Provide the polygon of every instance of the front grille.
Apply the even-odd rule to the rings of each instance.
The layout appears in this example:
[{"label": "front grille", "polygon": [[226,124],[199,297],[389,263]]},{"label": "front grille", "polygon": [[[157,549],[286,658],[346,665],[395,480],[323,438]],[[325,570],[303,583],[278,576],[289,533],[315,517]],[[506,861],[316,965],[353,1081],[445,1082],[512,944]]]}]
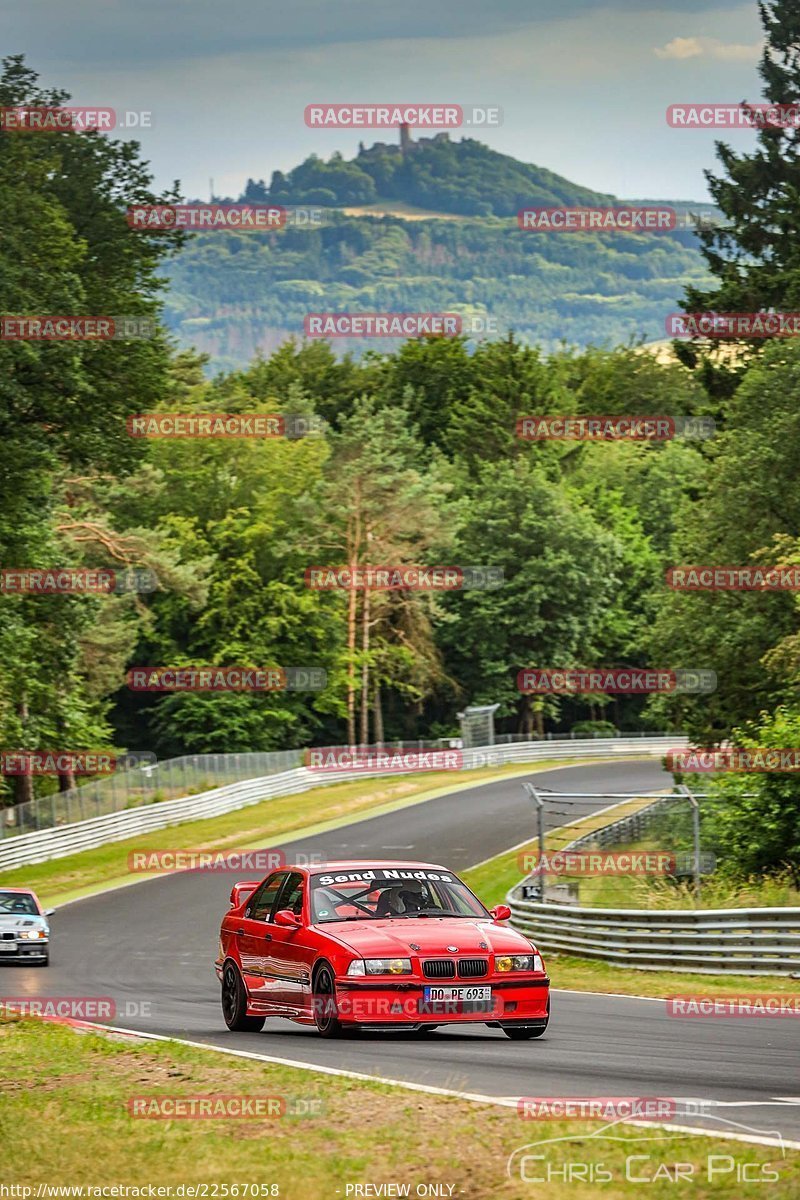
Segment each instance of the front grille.
[{"label": "front grille", "polygon": [[460,977],[467,978],[477,978],[486,976],[488,972],[488,959],[474,958],[458,960],[458,973]]},{"label": "front grille", "polygon": [[428,978],[442,979],[455,977],[455,965],[453,961],[449,959],[435,959],[433,960],[425,960],[422,964],[424,975]]},{"label": "front grille", "polygon": [[12,932],[4,932],[1,936],[3,940],[7,940],[12,941],[16,939],[16,934]]}]

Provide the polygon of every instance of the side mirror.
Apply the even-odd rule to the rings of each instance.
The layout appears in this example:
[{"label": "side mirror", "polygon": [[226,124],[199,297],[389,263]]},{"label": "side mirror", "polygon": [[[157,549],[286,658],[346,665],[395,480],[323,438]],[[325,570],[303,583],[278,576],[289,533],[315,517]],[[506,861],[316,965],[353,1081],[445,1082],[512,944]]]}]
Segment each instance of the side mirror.
[{"label": "side mirror", "polygon": [[233,885],[230,895],[230,904],[232,908],[239,908],[243,903],[256,889],[259,885],[258,882],[241,882]]},{"label": "side mirror", "polygon": [[53,907],[44,911],[44,916],[48,917],[53,915],[56,911]]},{"label": "side mirror", "polygon": [[490,914],[496,922],[507,920],[512,916],[510,906],[504,904],[500,904],[491,909]]},{"label": "side mirror", "polygon": [[278,910],[274,918],[274,923],[279,926],[286,927],[298,927],[302,924],[299,917],[289,909]]}]

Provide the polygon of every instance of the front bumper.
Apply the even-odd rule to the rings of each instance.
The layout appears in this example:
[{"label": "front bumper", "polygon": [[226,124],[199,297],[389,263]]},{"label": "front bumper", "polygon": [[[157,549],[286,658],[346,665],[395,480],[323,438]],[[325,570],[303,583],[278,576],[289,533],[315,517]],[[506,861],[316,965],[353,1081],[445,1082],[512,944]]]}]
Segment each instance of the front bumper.
[{"label": "front bumper", "polygon": [[48,955],[49,938],[35,940],[23,939],[15,939],[14,941],[4,940],[0,945],[0,966],[4,962],[16,962],[45,959]]},{"label": "front bumper", "polygon": [[469,985],[460,980],[457,986],[491,987],[491,1002],[452,1001],[425,1001],[423,988],[437,985],[436,981],[409,980],[405,982],[365,980],[360,977],[339,977],[335,983],[335,999],[338,1019],[347,1024],[366,1025],[472,1023],[484,1023],[502,1021],[537,1024],[547,1020],[550,983],[548,976],[522,979],[486,978]]}]

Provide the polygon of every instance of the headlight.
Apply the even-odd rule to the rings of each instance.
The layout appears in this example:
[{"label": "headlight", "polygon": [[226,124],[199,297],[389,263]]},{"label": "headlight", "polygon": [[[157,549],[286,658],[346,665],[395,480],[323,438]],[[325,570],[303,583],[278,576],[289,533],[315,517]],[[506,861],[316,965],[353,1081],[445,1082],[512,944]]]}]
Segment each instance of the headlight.
[{"label": "headlight", "polygon": [[20,936],[25,939],[35,940],[38,939],[43,939],[47,937],[47,932],[40,930],[32,930],[28,931],[23,931]]},{"label": "headlight", "polygon": [[406,958],[393,958],[391,959],[378,959],[356,960],[350,963],[347,973],[349,975],[403,974],[408,974],[412,972],[411,960]]},{"label": "headlight", "polygon": [[406,958],[394,958],[390,959],[369,959],[365,960],[366,974],[381,974],[385,973],[396,974],[407,974],[412,972],[411,960]]},{"label": "headlight", "polygon": [[537,953],[529,955],[515,955],[495,956],[495,970],[500,973],[505,973],[513,971],[543,971],[543,964],[541,958]]}]

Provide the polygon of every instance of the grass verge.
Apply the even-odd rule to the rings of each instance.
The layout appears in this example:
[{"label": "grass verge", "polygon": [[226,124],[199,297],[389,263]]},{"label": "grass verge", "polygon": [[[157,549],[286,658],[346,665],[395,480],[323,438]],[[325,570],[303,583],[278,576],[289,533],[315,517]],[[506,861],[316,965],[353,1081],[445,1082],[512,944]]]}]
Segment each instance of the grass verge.
[{"label": "grass verge", "polygon": [[[544,1158],[527,1164],[528,1174],[558,1173],[547,1186],[548,1200],[586,1200],[597,1195],[597,1181],[585,1177],[604,1170],[602,1195],[614,1200],[636,1194],[637,1186],[626,1181],[626,1160],[637,1154],[635,1174],[653,1179],[646,1191],[651,1200],[675,1196],[676,1163],[692,1173],[699,1197],[760,1196],[768,1179],[771,1200],[786,1200],[800,1193],[800,1153],[683,1133],[648,1127],[615,1124],[603,1139],[603,1121],[521,1120],[516,1111],[270,1064],[225,1057],[175,1043],[129,1043],[52,1024],[11,1018],[0,1021],[0,1050],[5,1068],[0,1085],[0,1136],[3,1146],[3,1183],[35,1187],[39,1185],[171,1187],[205,1183],[207,1196],[254,1196],[242,1186],[260,1186],[259,1196],[279,1195],[283,1200],[417,1193],[420,1184],[446,1185],[438,1194],[477,1200],[530,1200],[532,1183],[505,1179],[507,1157],[522,1146],[555,1138],[570,1139],[530,1149]],[[287,1115],[254,1119],[147,1119],[131,1116],[128,1103],[136,1097],[180,1098],[223,1096],[274,1098],[285,1103]],[[563,1179],[564,1163],[584,1164],[584,1181]],[[409,1186],[409,1191],[352,1191],[354,1184]],[[736,1183],[746,1164],[752,1183]],[[523,1049],[535,1060],[537,1043]]]},{"label": "grass verge", "polygon": [[[580,904],[599,908],[694,909],[777,907],[800,907],[800,894],[787,872],[782,875],[735,882],[723,875],[712,874],[702,875],[699,903],[695,894],[692,880],[686,876],[677,882],[667,877],[655,875],[627,875],[591,876],[570,881],[577,885]],[[663,852],[666,844],[665,838],[654,833],[651,837],[615,846],[613,852]]]},{"label": "grass verge", "polygon": [[800,993],[800,981],[785,976],[771,975],[754,976],[729,974],[709,975],[684,971],[642,970],[617,966],[610,963],[551,953],[544,956],[553,987],[581,991],[653,997],[681,995],[745,997],[753,995],[792,994]]}]

